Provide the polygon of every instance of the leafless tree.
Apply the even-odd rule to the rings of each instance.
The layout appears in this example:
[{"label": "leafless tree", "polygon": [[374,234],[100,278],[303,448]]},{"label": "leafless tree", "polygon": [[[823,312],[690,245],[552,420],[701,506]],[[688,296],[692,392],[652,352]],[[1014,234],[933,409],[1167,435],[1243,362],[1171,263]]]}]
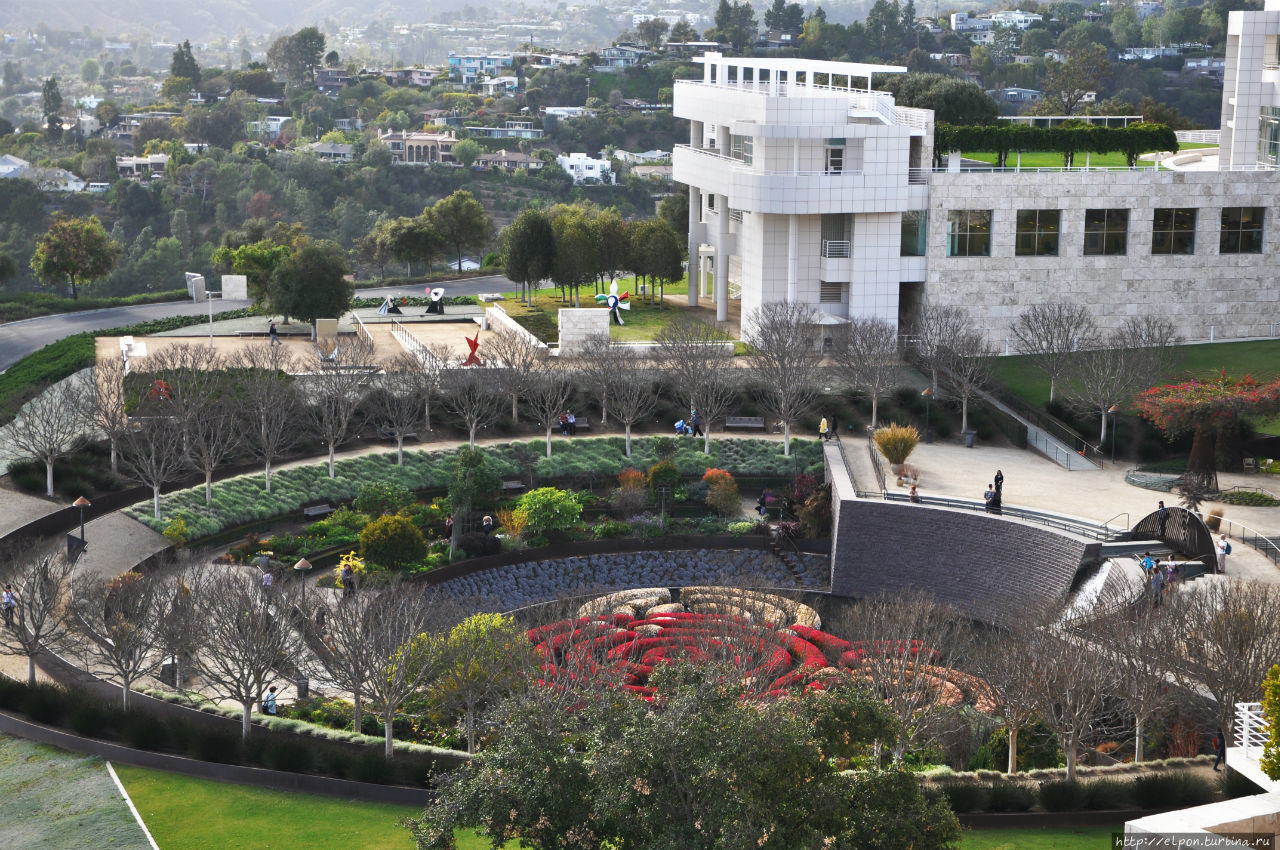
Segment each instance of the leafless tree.
[{"label": "leafless tree", "polygon": [[167,402],[162,399],[147,399],[138,414],[130,416],[130,429],[125,432],[122,447],[125,466],[131,477],[152,490],[154,519],[161,519],[160,494],[163,487],[177,476],[188,464],[188,458],[184,450],[185,437],[182,419],[167,408]]},{"label": "leafless tree", "polygon": [[1263,679],[1280,654],[1280,588],[1268,584],[1231,580],[1211,583],[1199,582],[1181,589],[1170,598],[1172,628],[1166,635],[1174,654],[1175,676],[1187,687],[1208,692],[1216,701],[1217,720],[1222,729],[1229,730],[1236,703],[1261,700]]},{"label": "leafless tree", "polygon": [[1109,695],[1114,692],[1115,675],[1092,643],[1082,637],[1057,628],[1042,628],[1035,632],[1034,653],[1030,660],[1036,673],[1034,680],[1038,714],[1044,725],[1054,732],[1065,755],[1068,781],[1075,781],[1078,752],[1094,730]]},{"label": "leafless tree", "polygon": [[495,373],[486,367],[455,367],[447,370],[442,374],[441,389],[443,402],[448,410],[463,420],[468,429],[470,447],[474,448],[477,431],[495,421],[500,413],[503,397],[495,386]]},{"label": "leafless tree", "polygon": [[1108,412],[1112,405],[1127,405],[1135,394],[1155,382],[1160,376],[1173,368],[1177,356],[1175,347],[1181,341],[1172,322],[1160,318],[1136,317],[1126,321],[1122,327],[1098,339],[1094,347],[1075,353],[1064,375],[1064,392],[1070,405],[1081,412],[1100,415],[1100,441],[1106,441]]},{"label": "leafless tree", "polygon": [[43,463],[46,468],[46,496],[54,497],[54,462],[70,452],[84,432],[85,423],[76,382],[72,379],[66,379],[51,386],[25,404],[9,428],[9,439],[17,451]]},{"label": "leafless tree", "polygon": [[159,614],[156,625],[161,650],[174,661],[174,688],[181,692],[184,682],[184,666],[201,648],[200,640],[201,628],[196,619],[196,609],[190,585],[189,574],[204,568],[204,564],[191,564],[186,567],[166,573],[161,579],[158,601]]},{"label": "leafless tree", "polygon": [[160,614],[161,583],[155,573],[127,572],[112,578],[93,573],[83,573],[74,577],[71,584],[69,631],[63,642],[70,653],[77,656],[87,670],[115,677],[121,683],[123,708],[129,709],[129,696],[135,682],[157,665],[160,639],[156,624]]},{"label": "leafless tree", "polygon": [[573,373],[570,362],[549,358],[538,363],[526,385],[526,397],[536,419],[545,432],[547,458],[552,458],[552,433],[558,421],[558,416],[566,410],[566,406],[573,393]]},{"label": "leafless tree", "polygon": [[963,332],[973,330],[972,324],[966,313],[960,308],[948,306],[929,306],[924,309],[919,330],[919,339],[916,353],[923,367],[930,372],[933,392],[937,395],[939,388],[939,375],[949,356],[947,352],[949,344]]},{"label": "leafless tree", "polygon": [[723,333],[714,327],[686,313],[677,313],[657,335],[658,348],[656,356],[664,374],[678,396],[688,402],[691,413],[696,410],[704,422],[704,452],[709,454],[712,422],[726,415],[738,398],[739,376],[733,362],[733,352]]},{"label": "leafless tree", "polygon": [[252,710],[276,672],[286,665],[296,662],[302,644],[287,620],[292,601],[288,589],[277,585],[269,591],[262,590],[252,576],[237,571],[207,571],[192,575],[191,590],[194,602],[195,622],[199,624],[200,650],[194,655],[194,664],[207,686],[216,696],[234,701],[242,707],[242,738],[250,734]]},{"label": "leafless tree", "polygon": [[980,331],[969,329],[960,332],[948,342],[940,347],[937,361],[937,368],[949,390],[961,400],[962,432],[968,430],[968,409],[970,401],[979,390],[990,381],[991,371],[995,352],[989,341]]},{"label": "leafless tree", "polygon": [[623,424],[625,432],[625,450],[627,458],[631,456],[632,429],[636,424],[649,416],[657,403],[656,385],[658,376],[656,370],[647,363],[632,360],[622,365],[614,373],[615,383],[611,391],[616,419]]},{"label": "leafless tree", "polygon": [[[327,446],[329,478],[335,478],[335,447],[346,440],[350,435],[355,416],[370,380],[374,361],[375,345],[370,337],[357,334],[351,337],[344,337],[332,354],[333,362],[322,360],[321,368],[302,379],[310,401],[307,411],[311,429]],[[323,352],[322,348],[317,345],[317,352]]]},{"label": "leafless tree", "polygon": [[317,648],[316,657],[329,681],[353,695],[353,730],[358,732],[362,729],[366,683],[373,670],[378,666],[374,645],[369,639],[369,635],[380,627],[389,612],[386,607],[387,599],[394,598],[384,592],[374,591],[337,598],[319,604],[324,613],[323,648]]},{"label": "leafless tree", "polygon": [[1073,353],[1096,345],[1097,328],[1087,308],[1081,305],[1062,302],[1036,303],[1025,309],[1011,325],[1011,333],[1016,348],[1020,353],[1028,355],[1036,366],[1050,379],[1049,400],[1054,400],[1058,379],[1064,372]]},{"label": "leafless tree", "polygon": [[128,427],[128,417],[124,384],[124,367],[122,361],[114,358],[96,361],[92,370],[79,385],[79,404],[82,417],[105,436],[109,442],[111,471],[118,474],[118,446]]},{"label": "leafless tree", "polygon": [[226,373],[227,361],[216,351],[205,346],[180,345],[162,349],[148,366],[165,380],[170,397],[167,406],[171,415],[176,416],[182,430],[184,447],[192,466],[204,473],[206,505],[212,505],[212,480],[215,470],[238,450],[241,444],[242,426],[237,417],[238,402]]},{"label": "leafless tree", "polygon": [[891,746],[894,761],[900,761],[912,744],[930,732],[942,708],[937,704],[940,685],[966,653],[970,638],[963,619],[925,595],[914,594],[866,599],[847,611],[835,624],[833,630],[852,641],[862,641],[865,653],[861,661],[862,669],[874,693],[883,701],[898,721],[898,738]]},{"label": "leafless tree", "polygon": [[574,358],[575,366],[589,390],[598,398],[601,406],[601,425],[607,424],[610,402],[619,387],[619,374],[628,368],[636,359],[636,355],[607,336],[590,338],[578,356]]},{"label": "leafless tree", "polygon": [[1169,685],[1173,682],[1174,660],[1169,637],[1175,633],[1171,605],[1154,606],[1141,603],[1133,607],[1104,605],[1099,607],[1112,613],[1098,617],[1081,626],[1081,633],[1098,647],[1103,660],[1114,672],[1114,694],[1123,700],[1134,720],[1134,761],[1141,762],[1144,757],[1144,733],[1150,721],[1169,703]]},{"label": "leafless tree", "polygon": [[379,714],[384,726],[386,758],[393,758],[392,726],[396,714],[407,699],[438,674],[443,657],[443,646],[450,623],[444,612],[451,609],[427,598],[420,588],[394,586],[371,592],[383,597],[372,604],[383,614],[376,628],[365,635],[370,647],[373,664],[362,691],[373,709]]},{"label": "leafless tree", "polygon": [[0,630],[0,644],[11,651],[26,654],[28,661],[28,683],[35,685],[35,661],[37,654],[47,647],[57,647],[61,642],[65,629],[73,561],[56,550],[18,551],[7,560],[1,583],[12,586],[16,599],[12,627]]},{"label": "leafless tree", "polygon": [[535,380],[535,375],[541,363],[548,355],[547,349],[530,334],[504,328],[500,330],[487,342],[486,347],[490,368],[500,370],[491,374],[511,398],[512,422],[518,422],[518,402],[520,397],[526,394]]},{"label": "leafless tree", "polygon": [[876,428],[878,415],[878,399],[892,388],[899,371],[900,362],[896,329],[887,320],[871,317],[850,319],[849,324],[839,329],[834,338],[833,361],[838,374],[850,387],[867,395],[872,404],[871,427]]},{"label": "leafless tree", "polygon": [[372,409],[372,416],[384,432],[396,440],[397,448],[397,466],[403,466],[404,441],[425,426],[426,397],[428,393],[415,356],[405,353],[385,363],[382,374],[375,379],[374,386],[367,399]]},{"label": "leafless tree", "polygon": [[236,389],[242,404],[241,417],[246,423],[245,435],[246,443],[253,455],[264,463],[265,491],[271,492],[271,475],[273,462],[286,452],[299,438],[301,409],[299,392],[295,380],[288,374],[297,367],[292,358],[282,352],[283,346],[256,346],[242,350],[236,362],[239,379]]},{"label": "leafless tree", "polygon": [[991,714],[1000,720],[1007,732],[1009,752],[1006,771],[1011,774],[1017,772],[1018,738],[1021,730],[1030,726],[1037,714],[1038,706],[1036,681],[1039,672],[1034,663],[1037,650],[1037,633],[1050,619],[1042,612],[1028,611],[1013,619],[998,631],[986,633],[976,644],[971,670],[985,683],[986,694],[992,701]]},{"label": "leafless tree", "polygon": [[764,411],[782,422],[784,437],[784,455],[790,455],[791,425],[813,409],[818,393],[818,373],[823,356],[819,339],[818,312],[812,305],[796,301],[767,302],[749,314],[745,324],[748,329],[747,341],[753,348],[752,373],[761,386],[759,401]]}]

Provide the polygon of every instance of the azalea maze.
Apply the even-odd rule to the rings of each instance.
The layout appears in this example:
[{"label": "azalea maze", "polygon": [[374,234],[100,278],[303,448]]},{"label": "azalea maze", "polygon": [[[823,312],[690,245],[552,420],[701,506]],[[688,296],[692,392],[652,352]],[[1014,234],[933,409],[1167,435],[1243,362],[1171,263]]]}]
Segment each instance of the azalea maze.
[{"label": "azalea maze", "polygon": [[528,630],[528,637],[541,660],[542,683],[548,686],[603,684],[620,687],[648,700],[656,693],[649,680],[658,665],[679,661],[717,663],[738,671],[749,697],[774,698],[813,689],[829,689],[859,679],[873,681],[890,667],[896,677],[921,677],[934,692],[936,703],[951,705],[974,704],[981,710],[991,708],[984,682],[964,673],[935,665],[939,651],[914,640],[849,641],[821,630],[819,614],[808,606],[773,594],[731,588],[689,587],[680,591],[676,600],[666,588],[637,589],[600,597],[579,608],[577,616]]}]

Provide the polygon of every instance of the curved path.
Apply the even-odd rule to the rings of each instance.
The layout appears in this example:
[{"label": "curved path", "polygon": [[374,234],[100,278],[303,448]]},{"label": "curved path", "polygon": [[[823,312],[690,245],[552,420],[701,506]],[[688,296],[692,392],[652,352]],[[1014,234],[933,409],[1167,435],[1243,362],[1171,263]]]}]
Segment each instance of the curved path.
[{"label": "curved path", "polygon": [[[0,371],[4,370],[23,357],[50,343],[76,333],[125,326],[145,321],[176,316],[208,314],[208,305],[182,301],[155,304],[108,308],[50,315],[0,325]],[[455,295],[473,295],[485,292],[508,291],[515,286],[503,275],[494,275],[435,283]],[[364,297],[423,295],[423,285],[376,287],[358,290],[357,295]],[[215,300],[214,305],[215,312],[246,307],[250,302]]]}]

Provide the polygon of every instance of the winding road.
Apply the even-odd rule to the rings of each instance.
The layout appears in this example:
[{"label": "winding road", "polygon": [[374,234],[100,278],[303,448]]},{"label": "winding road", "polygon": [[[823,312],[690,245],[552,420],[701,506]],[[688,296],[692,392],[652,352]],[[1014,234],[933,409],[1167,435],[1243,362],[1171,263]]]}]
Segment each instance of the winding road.
[{"label": "winding road", "polygon": [[[175,316],[208,314],[208,305],[179,301],[155,304],[101,309],[59,314],[0,324],[0,373],[7,369],[20,359],[48,344],[77,333],[125,326],[145,321]],[[515,287],[503,274],[438,282],[432,285],[444,287],[450,295],[473,295],[481,293],[509,291]],[[356,290],[359,297],[402,296],[423,295],[423,284],[405,286],[368,288]],[[214,301],[214,312],[249,306],[247,301]]]}]

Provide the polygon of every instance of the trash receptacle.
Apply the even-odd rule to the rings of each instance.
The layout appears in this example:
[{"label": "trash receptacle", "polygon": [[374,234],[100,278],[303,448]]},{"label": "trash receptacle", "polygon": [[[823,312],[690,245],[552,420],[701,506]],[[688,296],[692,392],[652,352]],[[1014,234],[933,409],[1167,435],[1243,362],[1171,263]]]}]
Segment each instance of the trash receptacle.
[{"label": "trash receptacle", "polygon": [[296,699],[301,700],[309,699],[309,680],[305,677],[301,677],[295,681]]},{"label": "trash receptacle", "polygon": [[172,687],[177,688],[177,665],[175,657],[169,656],[164,659],[162,663],[159,678],[161,682]]},{"label": "trash receptacle", "polygon": [[965,443],[965,448],[974,448],[976,432],[974,431],[964,431]]}]

